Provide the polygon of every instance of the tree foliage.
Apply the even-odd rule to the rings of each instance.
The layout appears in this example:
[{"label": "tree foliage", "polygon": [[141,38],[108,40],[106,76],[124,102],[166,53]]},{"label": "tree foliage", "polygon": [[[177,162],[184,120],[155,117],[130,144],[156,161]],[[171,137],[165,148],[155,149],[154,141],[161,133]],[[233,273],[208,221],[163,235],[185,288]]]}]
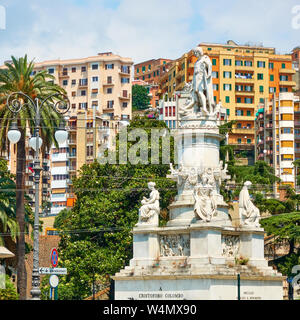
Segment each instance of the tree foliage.
[{"label": "tree foliage", "polygon": [[[76,203],[73,209],[69,211],[63,211],[57,216],[55,224],[61,231],[61,241],[59,247],[59,253],[60,257],[59,266],[68,268],[68,275],[64,276],[60,282],[59,295],[61,299],[83,299],[91,294],[93,272],[97,282],[109,285],[109,277],[117,272],[127,264],[132,256],[132,236],[131,231],[138,220],[138,212],[143,196],[149,196],[148,182],[154,181],[160,193],[161,223],[165,223],[167,216],[167,207],[177,192],[175,183],[166,177],[170,166],[162,164],[108,164],[102,165],[95,161],[89,165],[85,165],[81,168],[79,177],[75,179],[73,183],[77,199]],[[142,118],[135,118],[128,128],[128,132],[136,128],[142,128],[149,132],[153,128],[167,129],[164,122]],[[128,148],[134,143],[128,143]],[[151,140],[149,135],[149,145]]]},{"label": "tree foliage", "polygon": [[132,86],[132,106],[133,110],[141,110],[148,109],[149,107],[150,101],[150,97],[149,97],[147,88],[143,86],[137,84]]},{"label": "tree foliage", "polygon": [[18,295],[15,287],[11,281],[8,275],[6,275],[5,288],[6,289],[0,289],[0,300],[18,300],[19,296]]}]

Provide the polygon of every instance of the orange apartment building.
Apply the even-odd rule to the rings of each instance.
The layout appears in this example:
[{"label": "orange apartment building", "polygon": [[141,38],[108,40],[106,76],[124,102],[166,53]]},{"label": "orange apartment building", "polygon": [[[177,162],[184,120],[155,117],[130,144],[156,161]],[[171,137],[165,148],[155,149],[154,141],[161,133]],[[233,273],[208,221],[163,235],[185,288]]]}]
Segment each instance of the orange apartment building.
[{"label": "orange apartment building", "polygon": [[173,60],[160,58],[158,59],[153,59],[142,62],[134,65],[134,76],[135,84],[146,86],[149,93],[151,99],[150,104],[153,109],[157,108],[159,100],[159,96],[157,94],[159,87],[159,80],[162,75],[168,72]]},{"label": "orange apartment building", "polygon": [[[236,151],[246,151],[249,156],[249,161],[254,162],[254,147],[255,143],[254,134],[254,127],[255,113],[259,103],[263,103],[266,98],[271,99],[274,92],[277,97],[280,92],[292,92],[296,84],[293,78],[295,71],[292,67],[292,58],[291,54],[283,55],[276,54],[275,48],[270,48],[252,45],[239,45],[232,41],[228,41],[226,44],[204,43],[199,44],[203,49],[204,53],[210,57],[212,62],[214,99],[217,102],[221,101],[223,106],[226,110],[229,121],[234,120],[235,122],[232,132],[229,136],[229,144],[237,146]],[[159,94],[161,98],[166,94],[170,99],[176,91],[181,91],[186,82],[192,81],[195,58],[192,50],[175,61],[169,72],[161,76],[160,83]]]}]

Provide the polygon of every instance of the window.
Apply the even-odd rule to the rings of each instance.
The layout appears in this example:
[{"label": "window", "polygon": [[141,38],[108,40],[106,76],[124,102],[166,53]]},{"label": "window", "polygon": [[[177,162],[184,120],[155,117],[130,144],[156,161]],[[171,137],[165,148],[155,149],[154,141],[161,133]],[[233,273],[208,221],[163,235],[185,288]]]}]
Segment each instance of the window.
[{"label": "window", "polygon": [[226,91],[231,91],[232,87],[232,85],[230,84],[223,84],[223,90]]},{"label": "window", "polygon": [[113,108],[114,104],[114,100],[110,100],[112,101],[107,101],[107,108]]},{"label": "window", "polygon": [[72,73],[76,72],[76,67],[72,67],[72,70],[71,68]]},{"label": "window", "polygon": [[231,72],[225,71],[223,73],[223,77],[226,78],[231,78]]},{"label": "window", "polygon": [[121,68],[121,72],[123,73],[130,74],[130,66],[123,66],[122,64]]},{"label": "window", "polygon": [[98,90],[99,89],[96,88],[92,89],[91,94],[98,94]]},{"label": "window", "polygon": [[123,102],[122,105],[123,108],[127,108],[128,104],[127,102]]},{"label": "window", "polygon": [[282,69],[285,69],[286,66],[285,63],[282,63]]},{"label": "window", "polygon": [[112,94],[112,88],[107,88],[107,94]]},{"label": "window", "polygon": [[121,83],[130,83],[130,78],[128,78],[122,77],[121,79]]},{"label": "window", "polygon": [[229,117],[230,113],[230,109],[226,109],[226,113]]},{"label": "window", "polygon": [[212,73],[212,78],[218,78],[218,72],[214,71]]},{"label": "window", "polygon": [[76,104],[75,103],[70,106],[74,109],[76,108]]},{"label": "window", "polygon": [[280,75],[280,81],[288,81],[288,76],[286,75]]},{"label": "window", "polygon": [[275,63],[271,62],[269,64],[269,69],[274,69],[274,64]]},{"label": "window", "polygon": [[274,81],[274,75],[270,75],[270,81]]},{"label": "window", "polygon": [[288,88],[286,87],[280,87],[280,92],[288,92]]},{"label": "window", "polygon": [[54,68],[49,68],[48,71],[49,74],[53,74],[55,70]]},{"label": "window", "polygon": [[230,103],[230,97],[228,96],[225,97],[225,102],[228,103]]},{"label": "window", "polygon": [[148,70],[151,70],[151,65],[149,63],[148,68]]},{"label": "window", "polygon": [[216,63],[216,59],[212,59],[212,65],[214,65],[215,67]]},{"label": "window", "polygon": [[81,90],[81,96],[86,96],[86,90]]},{"label": "window", "polygon": [[253,98],[247,97],[245,97],[245,100],[244,100],[246,104],[252,104],[253,102]]},{"label": "window", "polygon": [[82,66],[81,68],[81,72],[86,72],[86,66]]},{"label": "window", "polygon": [[235,63],[236,66],[243,66],[243,61],[240,60],[236,60]]},{"label": "window", "polygon": [[251,144],[252,140],[251,142],[251,139],[247,139],[247,144]]},{"label": "window", "polygon": [[264,103],[264,98],[260,98],[259,101],[260,103]]},{"label": "window", "polygon": [[252,61],[247,60],[245,61],[244,62],[244,66],[246,66],[251,67],[252,65]]},{"label": "window", "polygon": [[231,59],[223,59],[223,65],[231,66]]},{"label": "window", "polygon": [[145,66],[143,66],[142,69],[143,72],[145,72]]},{"label": "window", "polygon": [[237,97],[237,103],[241,103],[241,97]]},{"label": "window", "polygon": [[68,84],[68,80],[63,80],[63,86],[67,86]]},{"label": "window", "polygon": [[257,61],[257,67],[261,68],[265,68],[265,61]]},{"label": "window", "polygon": [[76,95],[76,91],[72,91],[72,97],[75,97]]},{"label": "window", "polygon": [[92,76],[92,82],[98,82],[98,76],[94,76],[93,78]]},{"label": "window", "polygon": [[98,64],[92,64],[92,70],[97,70],[98,68]]},{"label": "window", "polygon": [[74,85],[76,85],[76,79],[72,79],[72,80],[71,84]]},{"label": "window", "polygon": [[[105,64],[105,70],[112,69],[114,69],[114,64]],[[143,68],[144,70],[144,67]]]},{"label": "window", "polygon": [[139,72],[139,68],[136,69],[137,75]]},{"label": "window", "polygon": [[264,87],[263,86],[259,86],[259,92],[262,93],[264,92]]},{"label": "window", "polygon": [[110,84],[112,83],[112,76],[108,76],[107,79],[107,83]]},{"label": "window", "polygon": [[84,78],[86,79],[79,79],[79,86],[86,86],[88,83],[88,79]]},{"label": "window", "polygon": [[218,91],[219,87],[219,85],[217,84],[213,84],[213,90]]},{"label": "window", "polygon": [[251,116],[251,111],[249,110],[247,110],[247,116]]},{"label": "window", "polygon": [[263,74],[262,73],[258,73],[257,76],[258,81],[259,80],[263,80]]},{"label": "window", "polygon": [[276,87],[269,87],[269,93],[275,93],[276,91]]},{"label": "window", "polygon": [[94,107],[98,106],[98,100],[94,100],[96,101],[92,101],[92,106]]},{"label": "window", "polygon": [[237,141],[238,144],[241,144],[242,142],[241,138],[238,138]]}]

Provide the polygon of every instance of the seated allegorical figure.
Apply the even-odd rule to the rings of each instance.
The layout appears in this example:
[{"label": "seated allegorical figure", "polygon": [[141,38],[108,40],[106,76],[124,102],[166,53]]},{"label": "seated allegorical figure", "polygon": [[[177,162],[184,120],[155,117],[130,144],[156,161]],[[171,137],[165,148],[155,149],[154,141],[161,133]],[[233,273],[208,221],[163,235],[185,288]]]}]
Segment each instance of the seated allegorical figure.
[{"label": "seated allegorical figure", "polygon": [[159,194],[158,190],[155,189],[155,183],[153,182],[149,182],[148,187],[151,191],[149,199],[143,196],[143,200],[141,202],[142,206],[139,210],[139,220],[137,226],[141,224],[146,224],[158,226],[160,209],[159,200]]},{"label": "seated allegorical figure", "polygon": [[260,227],[259,219],[260,217],[260,212],[258,208],[252,203],[248,190],[248,187],[253,184],[249,181],[246,181],[240,193],[239,198],[239,210],[240,224],[243,226],[247,226]]}]

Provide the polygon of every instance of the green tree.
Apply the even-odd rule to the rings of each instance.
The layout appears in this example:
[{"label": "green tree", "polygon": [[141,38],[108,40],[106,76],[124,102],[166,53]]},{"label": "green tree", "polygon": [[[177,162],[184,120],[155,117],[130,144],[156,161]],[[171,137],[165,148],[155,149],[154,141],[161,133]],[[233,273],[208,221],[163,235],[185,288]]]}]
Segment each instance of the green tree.
[{"label": "green tree", "polygon": [[[42,100],[47,96],[51,94],[61,92],[65,93],[64,90],[54,83],[55,78],[44,70],[40,71],[33,75],[34,63],[27,60],[27,55],[18,59],[12,56],[12,62],[5,63],[6,68],[0,69],[0,109],[1,127],[0,134],[1,148],[7,150],[8,146],[7,138],[7,134],[12,120],[16,120],[19,129],[21,133],[21,138],[17,144],[16,185],[17,190],[16,195],[16,216],[19,227],[20,233],[17,239],[17,256],[18,260],[17,273],[17,285],[20,299],[26,299],[26,281],[25,258],[25,204],[24,200],[25,190],[25,159],[26,155],[25,148],[25,132],[26,128],[30,129],[31,134],[33,134],[35,115],[35,109],[29,104],[25,105],[19,113],[15,115],[7,108],[6,102],[7,96],[14,92],[23,92],[33,99],[38,98]],[[49,103],[41,111],[41,137],[43,140],[42,153],[54,142],[55,127],[57,128],[62,117],[56,113]],[[28,103],[25,98],[18,101]]]},{"label": "green tree", "polygon": [[[165,178],[169,171],[169,166],[161,164],[120,164],[112,165],[108,164],[102,165],[97,162],[81,167],[79,178],[74,179],[73,183],[77,198],[74,208],[69,211],[63,211],[57,216],[55,224],[59,227],[61,234],[61,241],[59,247],[60,260],[59,265],[68,268],[68,275],[61,278],[59,293],[61,299],[82,299],[91,295],[92,279],[92,274],[95,273],[95,277],[98,282],[108,285],[110,276],[116,273],[127,264],[132,256],[132,237],[131,230],[138,220],[138,211],[142,197],[150,195],[147,186],[147,182],[154,181],[160,193],[161,225],[167,220],[168,205],[177,193],[175,182]],[[135,118],[128,128],[128,132],[136,128],[144,128],[148,132],[153,128],[159,128],[168,130],[164,122],[142,118]],[[48,288],[47,287],[42,291],[45,298]],[[128,148],[134,143],[128,143]],[[148,145],[151,140],[149,135]]]},{"label": "green tree", "polygon": [[132,88],[132,106],[133,110],[141,110],[148,109],[149,107],[150,101],[150,97],[149,97],[147,88],[143,86],[139,85],[133,85]]},{"label": "green tree", "polygon": [[262,226],[269,235],[274,235],[277,242],[282,242],[287,241],[289,244],[289,254],[293,254],[295,250],[295,243],[299,243],[300,237],[300,213],[296,212],[292,213],[288,213],[276,215],[266,218],[260,220]]}]

